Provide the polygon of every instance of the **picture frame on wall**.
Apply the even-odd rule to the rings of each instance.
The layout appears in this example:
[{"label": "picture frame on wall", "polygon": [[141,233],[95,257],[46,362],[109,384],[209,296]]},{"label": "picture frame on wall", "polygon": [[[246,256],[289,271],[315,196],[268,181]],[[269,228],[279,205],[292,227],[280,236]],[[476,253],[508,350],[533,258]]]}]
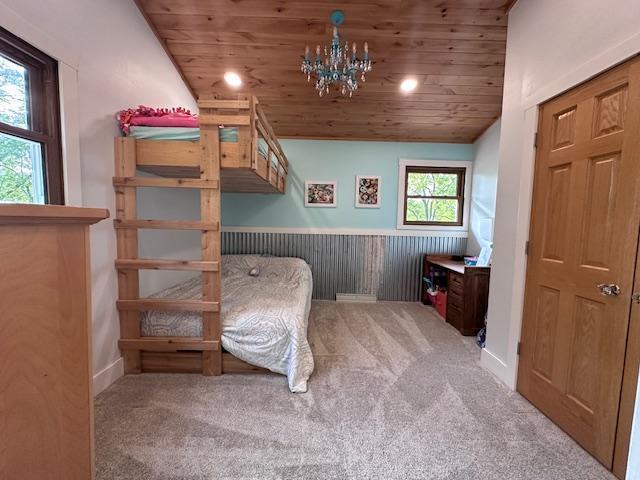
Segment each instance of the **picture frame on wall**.
[{"label": "picture frame on wall", "polygon": [[367,175],[357,175],[355,183],[355,208],[381,208],[381,176]]},{"label": "picture frame on wall", "polygon": [[337,205],[337,181],[323,181],[307,180],[305,183],[305,198],[304,203],[305,207],[314,207],[335,208]]}]

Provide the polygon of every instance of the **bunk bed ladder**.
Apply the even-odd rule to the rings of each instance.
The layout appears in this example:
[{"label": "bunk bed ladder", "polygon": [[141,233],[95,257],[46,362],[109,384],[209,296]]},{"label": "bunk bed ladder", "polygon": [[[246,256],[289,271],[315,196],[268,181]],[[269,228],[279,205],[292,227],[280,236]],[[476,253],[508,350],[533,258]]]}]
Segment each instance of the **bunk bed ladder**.
[{"label": "bunk bed ladder", "polygon": [[[219,223],[220,217],[220,156],[218,127],[204,125],[201,130],[200,147],[200,178],[171,178],[137,177],[136,170],[138,149],[134,138],[117,138],[115,145],[115,176],[113,182],[116,192],[116,216],[114,223],[117,239],[118,303],[121,335],[119,346],[123,353],[125,373],[142,373],[142,352],[158,354],[165,352],[200,352],[202,356],[202,375],[218,375],[222,374],[221,329],[220,324],[221,278],[220,270],[221,248]],[[137,189],[141,187],[180,188],[200,189],[201,221],[168,221],[137,218]],[[201,260],[147,259],[138,258],[138,229],[201,230]],[[202,276],[202,298],[198,300],[139,298],[139,270],[151,270],[200,271]],[[148,310],[169,311],[197,311],[202,313],[202,337],[141,337],[140,313]],[[159,141],[157,149],[161,151],[163,143]]]}]

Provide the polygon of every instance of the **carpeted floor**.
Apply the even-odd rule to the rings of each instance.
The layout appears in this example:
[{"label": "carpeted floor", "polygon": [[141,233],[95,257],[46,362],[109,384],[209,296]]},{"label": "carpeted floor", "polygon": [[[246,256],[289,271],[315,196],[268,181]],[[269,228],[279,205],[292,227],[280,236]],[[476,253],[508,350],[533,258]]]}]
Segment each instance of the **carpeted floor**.
[{"label": "carpeted floor", "polygon": [[196,375],[147,375],[123,377],[96,399],[97,479],[102,480],[182,479],[187,480],[222,479],[432,479],[451,480],[480,479],[583,480],[613,478],[606,470],[520,396],[511,392],[478,365],[479,351],[472,339],[462,337],[423,305],[410,303],[344,304],[314,301],[309,332],[317,366],[306,394],[291,394],[283,377],[274,374],[230,375],[215,378]]}]

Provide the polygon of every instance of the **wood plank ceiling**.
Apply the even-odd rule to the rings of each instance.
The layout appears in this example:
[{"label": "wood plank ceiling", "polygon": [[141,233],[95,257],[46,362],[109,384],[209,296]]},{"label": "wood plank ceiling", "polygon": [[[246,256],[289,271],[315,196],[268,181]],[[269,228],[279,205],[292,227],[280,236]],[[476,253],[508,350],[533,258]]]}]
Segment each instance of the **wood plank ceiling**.
[{"label": "wood plank ceiling", "polygon": [[[256,94],[279,137],[424,141],[462,143],[473,142],[500,114],[501,109],[507,27],[507,12],[512,0],[347,0],[342,2],[310,0],[135,0],[196,96],[237,95],[223,80],[224,72],[231,70],[239,73],[245,83],[238,92]],[[337,91],[321,99],[299,69],[305,46],[326,45],[331,37],[330,11],[341,8],[347,16],[340,32],[343,41],[357,42],[359,53],[364,40],[368,42],[374,65],[366,81],[352,98],[342,98]],[[415,77],[420,85],[412,94],[401,94],[399,84],[407,77]]]}]

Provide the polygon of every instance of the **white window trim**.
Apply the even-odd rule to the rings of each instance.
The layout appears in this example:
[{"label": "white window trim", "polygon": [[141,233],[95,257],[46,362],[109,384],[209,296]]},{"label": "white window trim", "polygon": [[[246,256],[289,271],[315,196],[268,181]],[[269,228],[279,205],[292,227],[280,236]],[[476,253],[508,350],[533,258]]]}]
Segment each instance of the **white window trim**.
[{"label": "white window trim", "polygon": [[[397,217],[397,230],[416,230],[428,232],[438,231],[443,232],[459,232],[468,233],[470,205],[471,201],[471,191],[472,161],[466,161],[438,160],[416,159],[406,159],[400,158],[399,163],[398,186]],[[430,167],[442,167],[465,168],[464,202],[463,207],[463,224],[459,226],[425,225],[406,225],[403,223],[404,209],[404,198],[406,170],[407,166]]]}]

